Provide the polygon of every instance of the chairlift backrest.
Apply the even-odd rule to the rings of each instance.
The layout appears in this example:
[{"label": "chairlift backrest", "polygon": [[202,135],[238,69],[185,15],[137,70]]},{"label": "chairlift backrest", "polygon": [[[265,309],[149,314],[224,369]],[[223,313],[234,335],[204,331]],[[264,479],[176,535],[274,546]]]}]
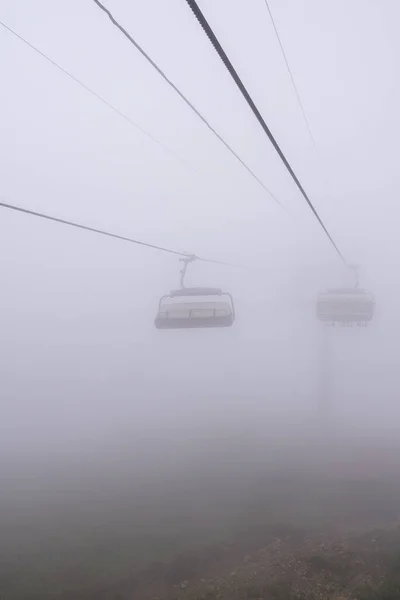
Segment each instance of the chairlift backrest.
[{"label": "chairlift backrest", "polygon": [[221,289],[217,288],[191,287],[193,288],[183,288],[178,290],[174,290],[170,292],[169,296],[172,297],[198,296],[219,296],[223,293]]},{"label": "chairlift backrest", "polygon": [[320,294],[317,303],[317,315],[319,319],[324,322],[339,323],[351,323],[364,324],[373,318],[375,303],[373,295],[365,290],[357,288],[338,288],[329,290],[327,292]]},{"label": "chairlift backrest", "polygon": [[359,288],[335,288],[331,289],[327,289],[329,290],[323,294],[326,294],[347,295],[358,295],[367,294],[366,290]]}]

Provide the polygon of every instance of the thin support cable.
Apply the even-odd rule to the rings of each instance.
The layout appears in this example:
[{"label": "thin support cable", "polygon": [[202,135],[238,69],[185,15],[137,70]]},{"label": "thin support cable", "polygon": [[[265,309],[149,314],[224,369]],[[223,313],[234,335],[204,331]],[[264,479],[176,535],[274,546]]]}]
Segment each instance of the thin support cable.
[{"label": "thin support cable", "polygon": [[129,41],[151,65],[166,82],[207,127],[214,135],[225,147],[241,164],[267,193],[274,199],[277,204],[287,212],[287,210],[277,198],[265,185],[261,180],[245,162],[240,157],[236,152],[215,129],[211,125],[207,120],[193,104],[181,91],[164,72],[144,50],[120,23],[114,17],[110,11],[98,0],[93,0],[98,7],[105,13],[113,24]]},{"label": "thin support cable", "polygon": [[[0,202],[0,207],[13,211],[60,224],[61,224],[100,235],[116,239],[167,253],[180,256],[186,259],[188,257],[187,253],[175,250],[161,246],[145,242],[132,238],[124,236],[108,231],[81,224],[73,221],[67,220],[43,213],[4,202]],[[204,262],[211,263],[238,268],[246,268],[232,263],[231,263],[199,257],[195,255],[191,255],[193,260],[195,259]]]},{"label": "thin support cable", "polygon": [[1,26],[50,63],[94,97],[101,102],[134,127],[141,132],[168,153],[194,171],[194,167],[147,131],[135,122],[132,119],[106,100],[96,92],[61,66],[48,56],[3,22],[0,21]]},{"label": "thin support cable", "polygon": [[292,84],[302,115],[308,131],[312,144],[316,146],[314,138],[309,121],[306,114],[294,77],[290,66],[275,22],[268,0],[264,0],[279,44],[282,55],[286,65],[287,70],[289,74]]}]

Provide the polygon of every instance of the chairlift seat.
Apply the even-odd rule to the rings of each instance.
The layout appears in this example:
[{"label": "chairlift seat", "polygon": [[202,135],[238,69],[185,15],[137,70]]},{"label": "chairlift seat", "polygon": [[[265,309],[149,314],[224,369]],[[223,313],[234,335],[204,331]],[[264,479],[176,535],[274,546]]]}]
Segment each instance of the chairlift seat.
[{"label": "chairlift seat", "polygon": [[325,322],[348,324],[354,323],[363,325],[372,320],[375,307],[375,303],[373,295],[365,290],[357,288],[340,288],[329,290],[319,296],[317,303],[317,316],[320,321]]},{"label": "chairlift seat", "polygon": [[[201,294],[186,294],[187,290],[183,290],[178,290],[178,295],[174,292],[160,300],[159,309],[155,321],[156,328],[161,329],[205,328],[215,328],[228,327],[233,324],[235,317],[233,302],[229,294],[225,294],[218,290],[219,295],[214,288],[212,293],[208,292],[206,295],[214,295],[229,296],[230,302],[224,299],[193,301],[184,302],[183,297],[201,296]],[[170,302],[170,298],[182,298],[182,302]]]}]

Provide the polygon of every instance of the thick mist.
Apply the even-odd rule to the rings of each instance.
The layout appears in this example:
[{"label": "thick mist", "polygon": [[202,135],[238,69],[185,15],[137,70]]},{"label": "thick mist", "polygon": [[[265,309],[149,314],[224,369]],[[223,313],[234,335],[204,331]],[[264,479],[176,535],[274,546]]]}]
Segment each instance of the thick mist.
[{"label": "thick mist", "polygon": [[[1,344],[0,349],[0,521],[4,537],[0,582],[12,600],[68,591],[53,573],[70,573],[73,590],[125,578],[136,563],[144,564],[261,522],[296,521],[309,524],[322,505],[320,520],[355,521],[357,510],[349,495],[366,499],[354,482],[397,486],[399,402],[398,342],[400,331],[397,272],[400,258],[397,146],[399,132],[398,21],[400,9],[394,0],[383,3],[341,0],[333,6],[316,0],[271,2],[273,12],[316,142],[311,143],[263,0],[201,2],[204,12],[349,264],[360,264],[360,283],[376,295],[375,319],[368,328],[324,328],[316,320],[315,299],[324,289],[353,285],[352,273],[341,263],[184,1],[153,0],[143,3],[110,0],[105,4],[289,211],[281,209],[109,22],[93,2],[3,1],[0,20],[154,136],[167,150],[115,113],[5,29],[0,27],[2,201],[204,258],[236,264],[237,268],[198,261],[188,266],[187,285],[220,287],[234,296],[237,319],[232,329],[159,331],[153,326],[159,298],[179,286],[180,257],[0,209]],[[391,506],[371,494],[364,514],[378,521],[395,515],[399,490],[390,489]],[[16,580],[39,581],[47,582],[25,590],[13,587]],[[107,572],[113,550],[119,557]]]}]

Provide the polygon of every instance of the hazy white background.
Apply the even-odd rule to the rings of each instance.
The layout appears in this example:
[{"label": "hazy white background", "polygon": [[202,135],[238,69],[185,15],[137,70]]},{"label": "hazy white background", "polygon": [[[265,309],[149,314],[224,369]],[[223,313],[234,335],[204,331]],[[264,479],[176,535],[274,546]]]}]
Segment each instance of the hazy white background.
[{"label": "hazy white background", "polygon": [[[2,0],[0,19],[126,114],[195,168],[188,168],[86,92],[8,32],[0,27],[1,195],[4,201],[178,250],[259,268],[255,272],[197,263],[188,271],[188,283],[226,287],[236,298],[237,323],[227,331],[156,331],[152,325],[159,297],[178,285],[179,263],[175,257],[3,210],[0,214],[1,334],[0,341],[1,451],[4,459],[27,461],[38,452],[48,460],[113,439],[177,440],[182,433],[207,437],[212,429],[261,430],[279,418],[280,434],[313,418],[318,391],[319,330],[314,318],[314,296],[324,287],[347,284],[348,277],[275,153],[183,0],[107,1],[109,9],[293,214],[289,218],[201,123],[90,0]],[[400,7],[396,0],[339,0],[334,3],[317,0],[271,0],[271,6],[316,140],[316,149],[311,145],[263,0],[202,0],[200,5],[347,260],[362,265],[362,283],[377,294],[377,314],[369,330],[338,330],[333,336],[332,387],[338,421],[378,436],[397,431],[400,374],[398,366],[400,238],[398,234],[400,178],[398,158],[400,82],[398,25]]]}]

